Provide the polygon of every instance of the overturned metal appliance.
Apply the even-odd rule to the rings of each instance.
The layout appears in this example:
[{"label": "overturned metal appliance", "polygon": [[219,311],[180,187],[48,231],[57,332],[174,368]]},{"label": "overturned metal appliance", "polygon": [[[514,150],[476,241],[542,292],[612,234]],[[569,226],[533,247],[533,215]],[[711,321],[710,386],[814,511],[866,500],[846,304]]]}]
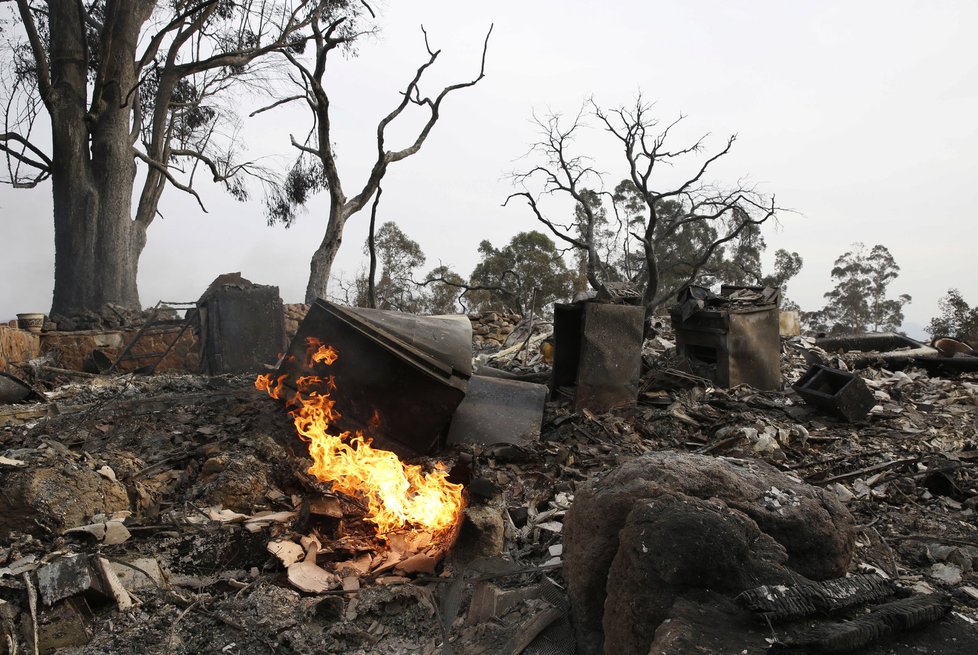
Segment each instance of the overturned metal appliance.
[{"label": "overturned metal appliance", "polygon": [[[426,454],[442,445],[453,414],[465,395],[472,372],[471,351],[471,325],[466,317],[423,317],[387,311],[341,306],[321,299],[312,304],[279,366],[279,374],[288,374],[285,384],[294,388],[292,382],[296,377],[309,374],[304,368],[309,339],[331,345],[340,355],[328,369],[341,393],[333,394],[340,416],[334,423],[339,430],[355,432],[361,431],[373,438],[377,446],[407,457]],[[317,385],[322,394],[330,392],[328,379]]]}]

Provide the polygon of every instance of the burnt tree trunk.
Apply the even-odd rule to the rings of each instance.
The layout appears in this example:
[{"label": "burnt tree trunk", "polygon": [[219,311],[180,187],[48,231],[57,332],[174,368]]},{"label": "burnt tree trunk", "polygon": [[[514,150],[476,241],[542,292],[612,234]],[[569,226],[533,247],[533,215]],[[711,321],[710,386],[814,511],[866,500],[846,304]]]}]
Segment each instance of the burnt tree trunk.
[{"label": "burnt tree trunk", "polygon": [[329,219],[323,240],[311,258],[310,273],[305,296],[305,303],[311,304],[320,298],[326,298],[329,279],[333,264],[342,242],[344,226],[350,214],[346,213],[343,207],[333,202],[330,209]]},{"label": "burnt tree trunk", "polygon": [[130,133],[131,91],[136,83],[135,66],[138,33],[156,3],[145,0],[109,1],[106,7],[106,25],[99,45],[102,57],[92,91],[92,103],[88,102],[88,55],[81,4],[73,0],[56,0],[49,3],[51,88],[44,99],[52,122],[52,184],[55,236],[55,278],[52,315],[71,315],[90,310],[96,311],[111,303],[135,310],[140,308],[136,282],[138,258],[145,244],[145,227],[131,218],[132,195],[136,170]]}]

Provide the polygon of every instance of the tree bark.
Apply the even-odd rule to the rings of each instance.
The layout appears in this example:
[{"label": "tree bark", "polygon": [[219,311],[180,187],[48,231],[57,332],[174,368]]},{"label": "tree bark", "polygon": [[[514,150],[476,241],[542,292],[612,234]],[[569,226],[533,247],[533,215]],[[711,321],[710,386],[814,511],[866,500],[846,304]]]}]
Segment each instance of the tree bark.
[{"label": "tree bark", "polygon": [[348,216],[336,203],[331,203],[330,216],[323,240],[311,258],[310,275],[305,296],[305,303],[310,304],[314,303],[317,299],[326,297],[329,278],[333,263],[341,245],[344,226]]},{"label": "tree bark", "polygon": [[147,0],[110,0],[106,7],[106,23],[101,42],[102,61],[95,80],[92,103],[88,105],[87,52],[81,3],[74,0],[56,0],[49,3],[51,92],[47,99],[52,131],[52,185],[55,233],[55,284],[51,314],[69,316],[88,310],[98,310],[111,303],[130,309],[141,309],[136,284],[138,258],[145,244],[145,230],[131,221],[132,195],[136,170],[129,134],[131,109],[126,96],[136,83],[135,66],[138,33],[155,5]]},{"label": "tree bark", "polygon": [[88,306],[89,295],[95,290],[95,247],[96,235],[89,227],[96,222],[92,218],[99,210],[98,195],[91,172],[87,132],[69,127],[84,124],[87,94],[86,48],[79,5],[74,2],[52,2],[50,6],[50,32],[51,90],[45,101],[48,107],[52,128],[52,185],[55,237],[55,283],[52,313],[66,313]]}]

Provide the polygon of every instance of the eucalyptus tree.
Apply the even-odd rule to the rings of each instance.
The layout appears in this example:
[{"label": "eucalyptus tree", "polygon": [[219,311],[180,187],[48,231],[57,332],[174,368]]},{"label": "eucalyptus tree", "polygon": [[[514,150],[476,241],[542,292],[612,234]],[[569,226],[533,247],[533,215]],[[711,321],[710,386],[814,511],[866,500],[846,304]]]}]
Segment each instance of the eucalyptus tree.
[{"label": "eucalyptus tree", "polygon": [[243,177],[251,174],[266,182],[274,181],[257,162],[241,160],[235,93],[269,88],[273,53],[302,51],[313,18],[347,12],[346,3],[308,0],[15,0],[3,26],[7,42],[2,83],[3,119],[0,147],[6,161],[5,181],[16,187],[31,187],[51,181],[55,235],[55,267],[52,315],[69,315],[102,310],[109,304],[138,310],[137,265],[164,191],[171,186],[194,197],[204,209],[196,187],[201,176],[223,185],[239,199],[247,196]]},{"label": "eucalyptus tree", "polygon": [[[305,102],[313,125],[304,137],[291,136],[291,144],[300,153],[286,183],[270,201],[268,208],[269,222],[289,225],[296,219],[297,211],[313,194],[325,189],[330,198],[323,239],[312,256],[305,298],[308,304],[326,295],[333,263],[342,243],[344,229],[348,220],[363,209],[377,193],[390,166],[419,152],[441,116],[444,101],[453,92],[474,86],[485,77],[485,65],[491,26],[483,43],[480,69],[472,79],[449,85],[430,95],[421,90],[424,75],[438,60],[442,50],[432,49],[426,32],[422,29],[427,58],[399,93],[400,98],[375,127],[375,155],[366,178],[351,187],[344,184],[339,168],[331,111],[335,99],[328,72],[338,52],[356,42],[365,32],[350,28],[350,17],[323,12],[312,17],[310,48],[302,52],[281,51],[292,67],[292,80],[298,92],[273,103],[269,108],[295,101]],[[402,147],[389,147],[388,130],[397,123],[409,123],[410,108],[421,114],[420,125]]]}]

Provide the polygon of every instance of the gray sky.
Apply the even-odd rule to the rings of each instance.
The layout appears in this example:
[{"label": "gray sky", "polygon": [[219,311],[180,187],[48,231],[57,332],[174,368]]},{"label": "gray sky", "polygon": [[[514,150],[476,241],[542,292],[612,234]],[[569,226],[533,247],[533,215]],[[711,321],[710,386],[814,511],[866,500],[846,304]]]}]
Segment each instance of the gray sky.
[{"label": "gray sky", "polygon": [[[715,147],[731,132],[740,135],[732,153],[713,169],[713,181],[731,183],[744,175],[798,213],[784,215],[779,229],[767,229],[768,262],[779,247],[800,252],[806,263],[788,293],[807,310],[820,308],[834,259],[857,241],[888,246],[902,270],[890,293],[911,293],[906,328],[914,335],[936,313],[938,297],[957,286],[971,304],[978,304],[978,272],[972,252],[977,243],[978,62],[972,33],[978,22],[978,2],[960,1],[614,1],[598,4],[576,0],[469,2],[442,0],[380,3],[381,33],[360,43],[359,56],[336,61],[330,76],[340,171],[347,192],[363,184],[376,123],[398,100],[397,94],[426,56],[419,25],[427,27],[432,46],[444,50],[426,88],[434,92],[443,84],[469,78],[477,70],[482,38],[494,22],[484,81],[447,99],[441,120],[419,154],[389,168],[379,219],[394,220],[425,249],[428,269],[442,261],[467,276],[476,262],[478,242],[486,238],[501,246],[516,232],[539,228],[523,205],[499,206],[513,188],[507,174],[528,164],[519,158],[536,137],[530,111],[574,114],[589,95],[603,106],[629,104],[640,90],[664,121],[686,113],[682,138],[709,132]],[[237,270],[255,282],[278,285],[286,302],[302,301],[311,253],[320,242],[325,224],[325,195],[316,199],[292,229],[266,227],[258,191],[250,203],[237,203],[215,189],[202,190],[210,213],[202,214],[193,201],[173,188],[167,190],[141,261],[139,282],[142,304],[196,298],[217,274]],[[1,318],[49,308],[53,281],[53,234],[49,185],[29,192],[0,187]],[[278,156],[282,166],[289,160],[288,132],[303,136],[308,123],[299,108],[278,110],[244,122],[241,134],[251,156]],[[580,151],[593,157],[610,188],[625,175],[616,141],[595,126],[581,134]],[[362,265],[367,211],[351,219],[335,271],[351,277]]]}]

